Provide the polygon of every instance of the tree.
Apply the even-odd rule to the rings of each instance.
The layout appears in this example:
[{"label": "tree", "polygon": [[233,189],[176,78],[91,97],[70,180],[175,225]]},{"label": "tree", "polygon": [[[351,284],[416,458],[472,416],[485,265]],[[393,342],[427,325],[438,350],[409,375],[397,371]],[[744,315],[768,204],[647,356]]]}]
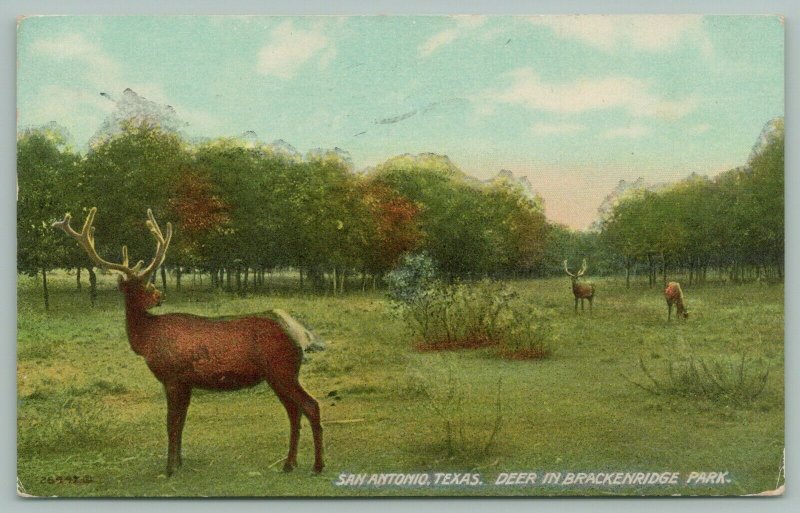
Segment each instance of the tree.
[{"label": "tree", "polygon": [[[133,261],[140,259],[147,261],[153,252],[153,240],[145,226],[147,208],[152,209],[157,219],[168,219],[168,201],[180,183],[180,173],[187,165],[189,156],[183,140],[175,133],[162,130],[156,122],[127,120],[119,132],[95,144],[90,150],[82,166],[82,184],[79,188],[80,196],[86,203],[85,208],[98,207],[97,240],[102,243],[96,248],[103,258],[112,260],[119,259],[121,245],[127,245]],[[182,234],[176,231],[174,244],[179,245]],[[162,279],[166,287],[164,271],[162,266]]]},{"label": "tree", "polygon": [[41,273],[45,308],[49,308],[48,271],[64,264],[71,252],[67,250],[61,237],[51,228],[51,224],[62,216],[68,208],[70,192],[74,190],[78,157],[67,148],[65,135],[53,127],[22,131],[17,141],[17,165],[18,187],[17,210],[17,271],[33,276]]}]

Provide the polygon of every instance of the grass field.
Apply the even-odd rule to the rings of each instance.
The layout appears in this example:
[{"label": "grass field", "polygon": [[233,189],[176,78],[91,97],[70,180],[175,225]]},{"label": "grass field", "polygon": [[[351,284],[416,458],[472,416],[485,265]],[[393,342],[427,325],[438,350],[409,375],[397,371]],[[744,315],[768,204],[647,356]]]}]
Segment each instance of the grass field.
[{"label": "grass field", "polygon": [[[684,288],[691,317],[687,322],[666,322],[666,308],[660,289],[637,284],[626,290],[622,280],[598,279],[594,313],[574,314],[568,278],[514,282],[511,286],[550,317],[553,357],[538,361],[512,361],[495,358],[489,349],[423,353],[415,351],[400,322],[390,316],[380,292],[333,297],[286,291],[244,298],[208,291],[171,292],[159,312],[185,311],[205,315],[238,314],[282,307],[299,316],[329,343],[325,352],[311,354],[300,375],[305,388],[321,401],[327,468],[319,475],[311,474],[312,452],[310,430],[304,420],[297,470],[287,475],[280,470],[288,445],[288,418],[272,392],[264,384],[245,391],[222,393],[195,391],[184,434],[184,466],[174,477],[166,478],[166,406],[161,387],[140,358],[129,349],[124,327],[122,299],[111,277],[101,276],[98,305],[91,309],[87,292],[75,292],[74,277],[58,274],[51,278],[51,310],[45,313],[36,280],[20,276],[18,288],[18,478],[26,493],[43,496],[236,496],[660,494],[748,494],[776,488],[784,444],[783,285],[715,284]],[[665,377],[668,361],[739,358],[743,353],[755,368],[770,368],[765,389],[754,401],[743,403],[648,393],[629,381],[646,382],[640,358],[656,377]],[[681,472],[681,484],[608,486],[494,485],[497,475],[508,472],[578,472],[619,472]],[[334,485],[341,473],[477,472],[483,486],[347,487]],[[728,472],[727,484],[684,485],[685,477],[694,472]]]}]

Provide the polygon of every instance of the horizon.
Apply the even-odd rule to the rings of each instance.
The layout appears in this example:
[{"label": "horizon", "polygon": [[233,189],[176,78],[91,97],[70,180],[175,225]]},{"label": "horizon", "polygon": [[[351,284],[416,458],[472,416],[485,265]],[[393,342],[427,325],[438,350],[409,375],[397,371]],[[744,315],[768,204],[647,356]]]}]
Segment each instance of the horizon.
[{"label": "horizon", "polygon": [[544,199],[548,219],[575,229],[587,229],[597,217],[597,208],[621,180],[631,182],[640,177],[648,183],[674,182],[694,173],[711,176],[744,164],[765,124],[784,113],[782,18],[775,16],[562,16],[289,17],[253,16],[47,16],[23,18],[18,25],[18,129],[55,122],[69,130],[75,146],[84,147],[120,102],[115,100],[127,87],[151,101],[173,107],[189,137],[236,137],[252,130],[262,141],[285,140],[304,154],[316,148],[347,150],[356,169],[370,168],[396,155],[430,153],[445,155],[465,173],[485,181],[504,169],[526,179]]}]

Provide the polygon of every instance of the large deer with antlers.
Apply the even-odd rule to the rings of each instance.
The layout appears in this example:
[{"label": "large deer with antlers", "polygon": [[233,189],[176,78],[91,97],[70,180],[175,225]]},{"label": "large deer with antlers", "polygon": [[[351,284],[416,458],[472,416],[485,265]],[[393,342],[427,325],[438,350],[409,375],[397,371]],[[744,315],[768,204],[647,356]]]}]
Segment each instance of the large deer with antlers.
[{"label": "large deer with antlers", "polygon": [[563,263],[566,274],[570,276],[572,285],[572,289],[575,299],[575,311],[577,312],[579,298],[581,305],[581,310],[584,311],[584,299],[588,299],[590,307],[590,312],[592,311],[593,299],[595,288],[593,284],[589,282],[580,282],[579,278],[583,276],[587,269],[587,264],[586,259],[584,259],[580,270],[576,274],[570,273],[568,266],[568,261],[565,259]]},{"label": "large deer with antlers", "polygon": [[160,292],[148,281],[152,274],[163,262],[172,236],[172,226],[168,222],[165,236],[149,209],[147,225],[156,242],[155,256],[146,268],[141,260],[130,268],[127,247],[122,247],[122,263],[112,263],[101,258],[95,249],[93,222],[97,209],[92,207],[79,234],[70,225],[71,214],[66,214],[63,220],[52,224],[75,239],[97,267],[121,273],[119,286],[125,297],[127,334],[132,350],[144,358],[149,369],[164,386],[167,402],[168,457],[166,473],[171,476],[182,463],[181,450],[182,433],[193,389],[234,390],[253,386],[266,380],[285,408],[290,422],[289,450],[283,469],[288,472],[296,466],[301,415],[305,415],[311,424],[315,451],[314,472],[323,470],[323,445],[319,403],[303,389],[298,379],[303,356],[301,347],[291,330],[276,320],[258,316],[222,319],[207,318],[181,313],[153,315],[147,310],[160,303]]}]

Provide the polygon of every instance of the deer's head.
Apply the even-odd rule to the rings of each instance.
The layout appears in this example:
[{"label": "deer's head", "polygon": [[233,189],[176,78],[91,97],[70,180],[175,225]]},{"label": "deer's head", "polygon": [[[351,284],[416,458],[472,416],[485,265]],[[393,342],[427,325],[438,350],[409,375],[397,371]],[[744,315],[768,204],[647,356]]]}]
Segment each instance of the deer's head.
[{"label": "deer's head", "polygon": [[575,274],[571,273],[568,268],[568,260],[565,259],[563,263],[566,274],[570,277],[573,285],[577,284],[578,278],[584,275],[587,269],[587,264],[586,259],[583,260],[581,269]]},{"label": "deer's head", "polygon": [[161,294],[150,282],[150,278],[157,268],[163,263],[172,235],[172,224],[167,222],[166,237],[162,232],[154,218],[151,209],[147,210],[148,219],[145,223],[156,241],[156,248],[155,255],[149,265],[144,269],[144,261],[138,261],[133,267],[129,266],[129,262],[127,246],[122,246],[122,263],[115,263],[104,260],[97,253],[95,247],[93,222],[98,208],[94,207],[88,213],[81,232],[75,231],[70,225],[71,216],[68,212],[62,221],[53,223],[53,228],[59,228],[76,240],[96,266],[103,269],[120,273],[119,288],[125,295],[128,303],[132,306],[146,310],[161,303]]}]

